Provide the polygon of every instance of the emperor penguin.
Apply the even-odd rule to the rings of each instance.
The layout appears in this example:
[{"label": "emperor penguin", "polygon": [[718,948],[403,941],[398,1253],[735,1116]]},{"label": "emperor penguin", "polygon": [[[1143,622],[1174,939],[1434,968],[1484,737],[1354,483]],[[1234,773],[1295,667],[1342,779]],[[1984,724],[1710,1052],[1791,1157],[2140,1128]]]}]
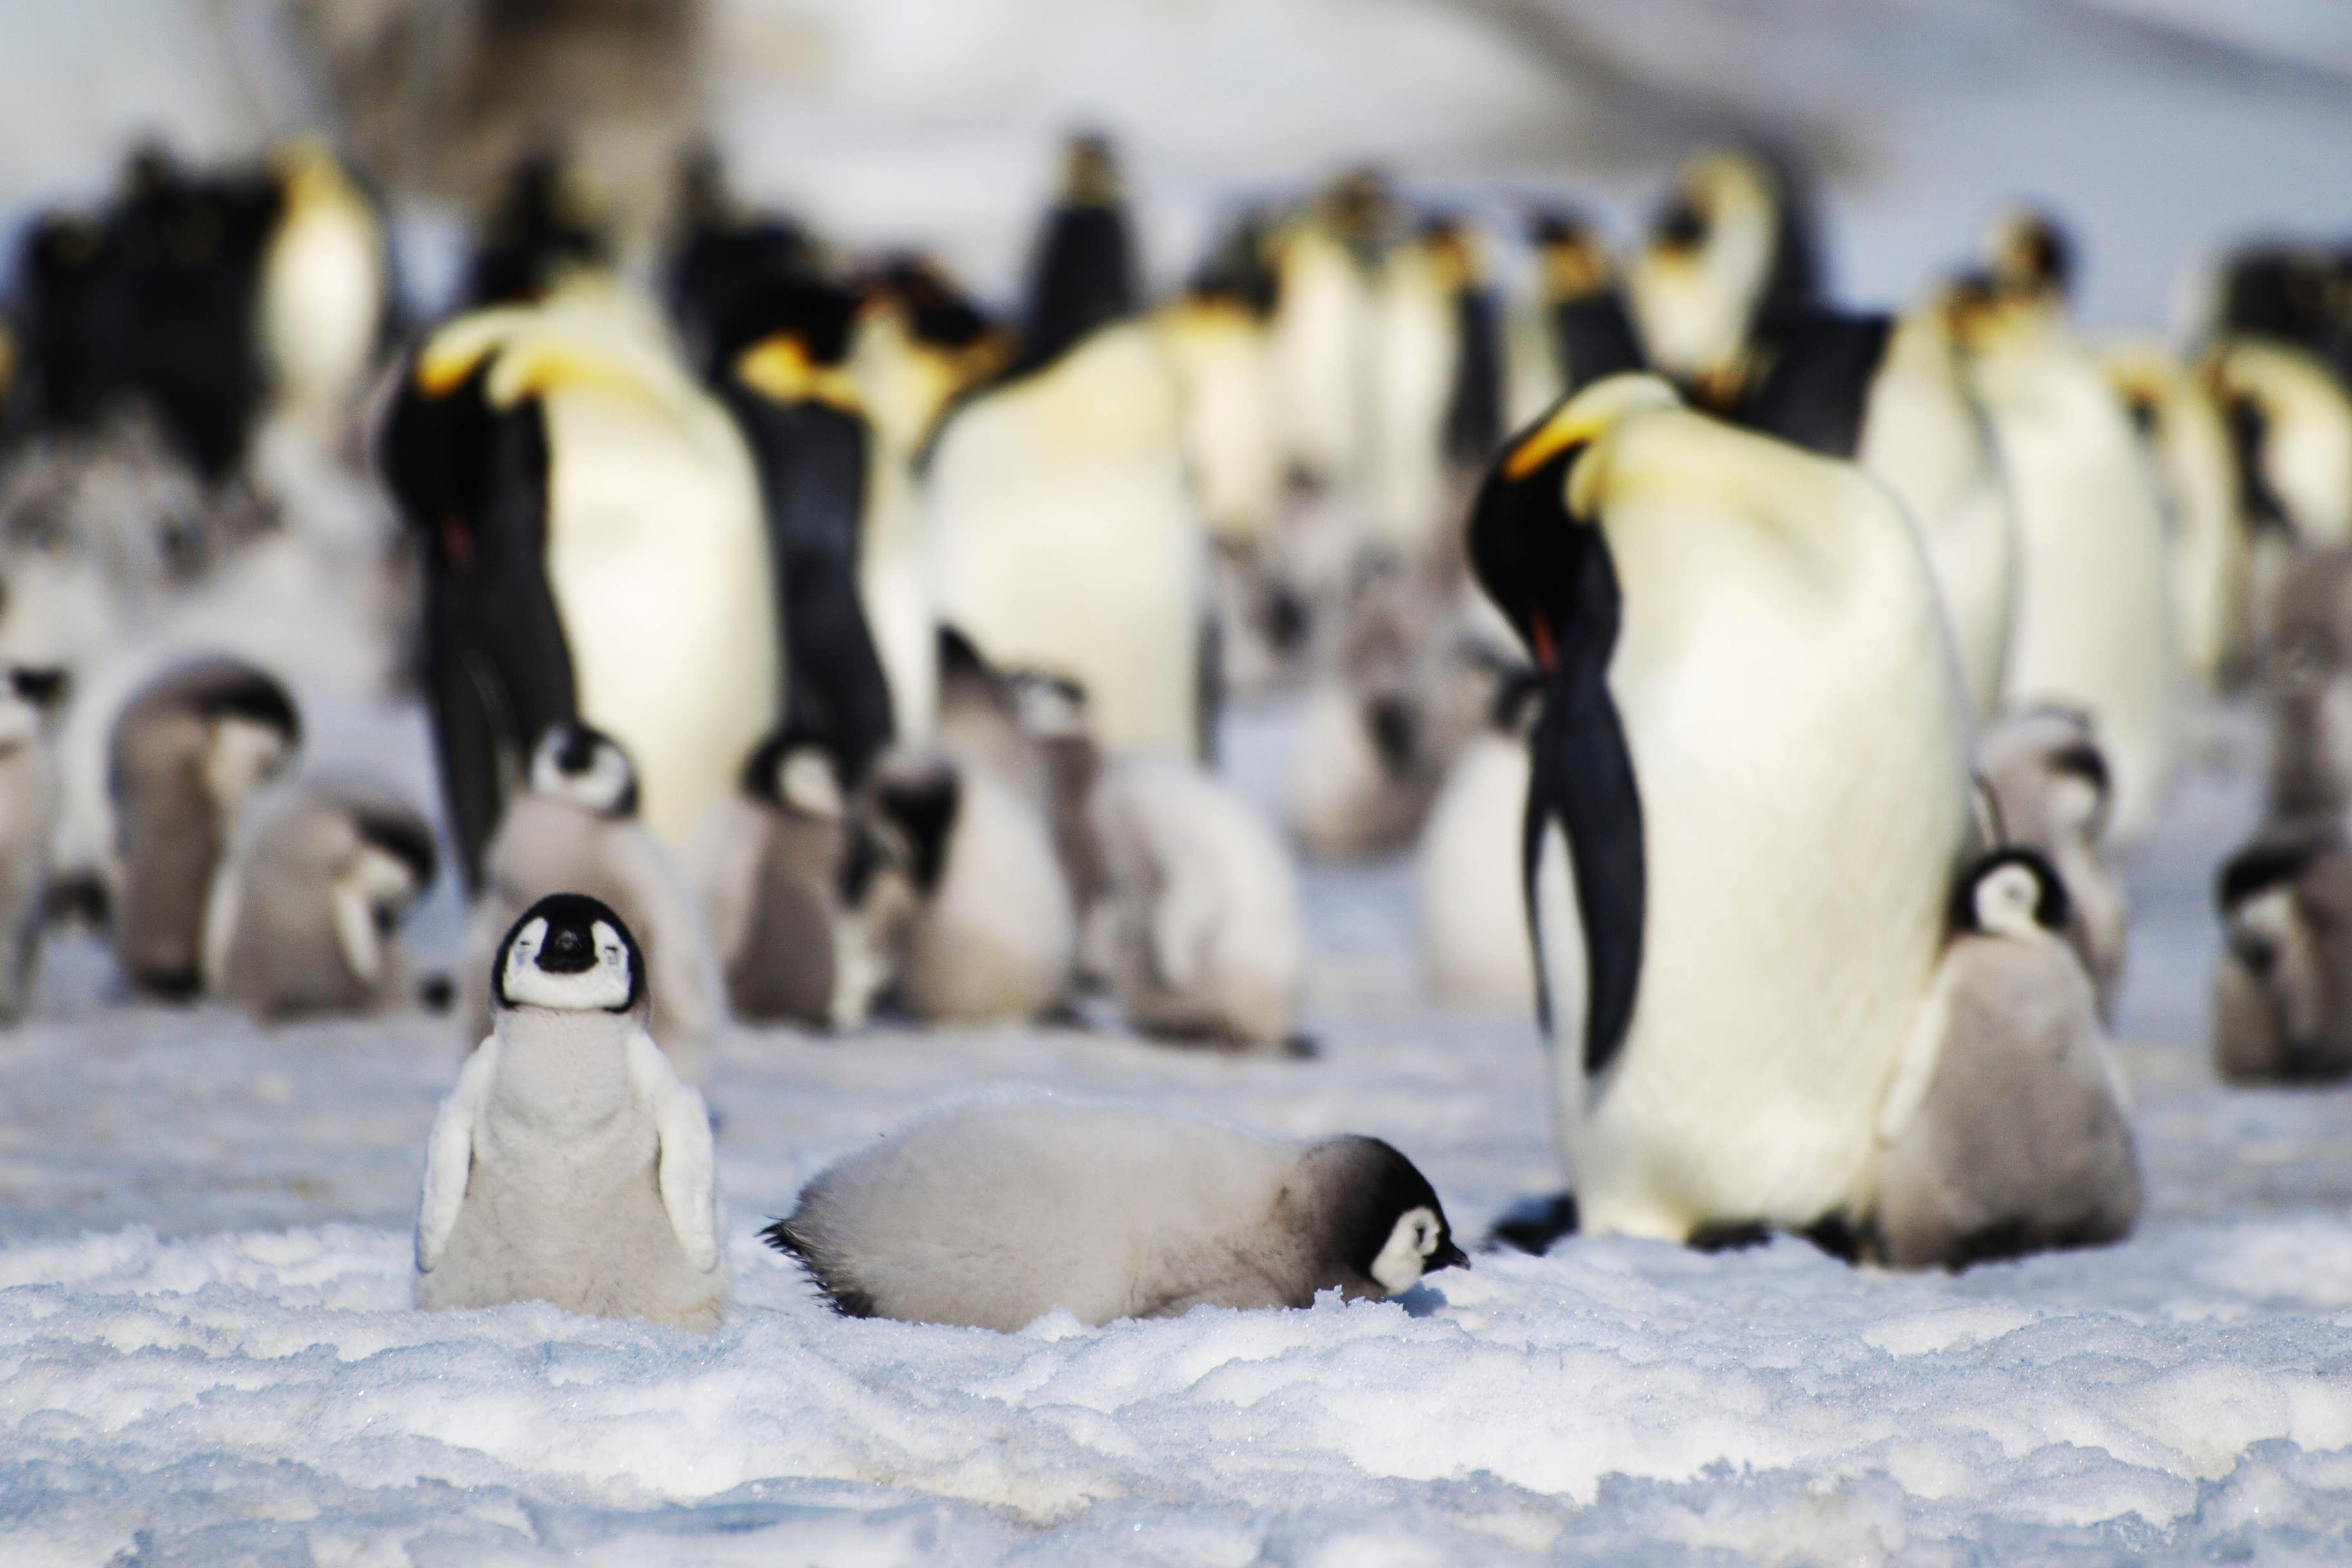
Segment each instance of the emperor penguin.
[{"label": "emperor penguin", "polygon": [[627,748],[642,784],[644,820],[665,842],[680,846],[704,811],[730,789],[742,759],[782,719],[786,688],[785,619],[755,464],[725,409],[695,384],[648,309],[609,281],[580,280],[540,304],[480,310],[444,323],[410,358],[383,424],[379,461],[390,489],[425,547],[426,684],[458,866],[468,886],[532,743],[551,723],[576,719],[611,733]]},{"label": "emperor penguin", "polygon": [[1295,868],[1284,845],[1249,803],[1196,763],[1164,756],[1137,755],[1115,761],[1094,788],[1088,814],[1105,861],[1115,935],[1109,978],[1129,1026],[1149,1035],[1271,1051],[1289,1047],[1296,1037],[1305,977],[1304,920]]},{"label": "emperor penguin", "polygon": [[58,670],[17,666],[0,673],[0,1024],[14,1024],[27,1005],[36,976],[59,799],[57,772],[47,736],[47,723],[65,696],[66,678]]},{"label": "emperor penguin", "polygon": [[616,740],[579,722],[551,725],[533,752],[528,788],[512,801],[485,857],[482,882],[469,914],[464,1016],[471,1038],[487,1031],[494,1007],[489,957],[525,907],[557,891],[585,892],[614,907],[643,941],[647,1027],[685,1079],[698,1083],[706,1074],[708,1047],[727,1018],[724,987],[715,952],[690,883],[670,852],[639,818],[639,792],[630,756]]},{"label": "emperor penguin", "polygon": [[2047,297],[1964,281],[1948,294],[1947,307],[2009,483],[2020,541],[2019,584],[2003,686],[2004,705],[2019,709],[2049,703],[2083,710],[2096,723],[2112,770],[2116,795],[2109,830],[2117,843],[2134,843],[2150,830],[2177,763],[2182,687],[2160,491],[2126,408],[2099,365]]},{"label": "emperor penguin", "polygon": [[1979,719],[1990,716],[2001,700],[2021,563],[2015,521],[1990,427],[1975,402],[1945,305],[1939,300],[1897,317],[1807,309],[1787,311],[1760,325],[1738,365],[1717,373],[1714,384],[1733,421],[1828,456],[1850,459],[1893,491],[1918,530],[1953,629],[1974,710]]},{"label": "emperor penguin", "polygon": [[1535,268],[1533,288],[1513,317],[1507,355],[1506,425],[1514,431],[1537,420],[1561,398],[1609,375],[1644,368],[1644,361],[1606,238],[1583,213],[1565,208],[1545,208],[1528,218],[1528,233]]},{"label": "emperor penguin", "polygon": [[1271,238],[1277,303],[1272,327],[1278,402],[1288,466],[1294,477],[1315,488],[1352,492],[1363,481],[1371,437],[1370,399],[1374,263],[1386,241],[1394,209],[1386,182],[1377,171],[1361,169],[1348,172]]},{"label": "emperor penguin", "polygon": [[1034,267],[1022,342],[1012,366],[947,416],[925,471],[942,622],[957,626],[1000,667],[1051,669],[1085,684],[1102,742],[1115,748],[1147,746],[1203,755],[1211,730],[1206,673],[1207,540],[1186,476],[1181,391],[1149,322],[1137,316],[1133,262],[1114,174],[1100,146],[1083,142],[1072,151],[1066,195],[1050,216]]},{"label": "emperor penguin", "polygon": [[792,217],[747,212],[730,195],[719,154],[706,144],[681,160],[673,232],[664,268],[664,292],[688,358],[708,380],[717,381],[731,358],[767,329],[771,297],[822,281],[825,269],[814,238]]},{"label": "emperor penguin", "polygon": [[560,147],[541,145],[525,151],[508,171],[479,226],[461,292],[472,307],[526,304],[542,299],[577,274],[600,272],[613,263],[613,240],[583,167]]},{"label": "emperor penguin", "polygon": [[2112,801],[2108,770],[2093,726],[2085,715],[2045,707],[2006,716],[1987,729],[1979,744],[1979,775],[1990,796],[2000,844],[2036,853],[2063,884],[2064,934],[2092,980],[2104,1018],[2110,1016],[2120,987],[2130,910],[2127,895],[2105,858],[2104,836]]},{"label": "emperor penguin", "polygon": [[2225,678],[2243,674],[2250,588],[2250,541],[2232,429],[2214,375],[2191,369],[2159,341],[2134,340],[2108,344],[2101,357],[2152,451],[2168,505],[2170,574],[2184,672],[2203,690],[2217,690]]},{"label": "emperor penguin", "polygon": [[2341,306],[2352,278],[2352,259],[2341,249],[2315,245],[2269,243],[2248,247],[2225,258],[2213,282],[2212,318],[2216,335],[2231,338],[2258,338],[2298,346],[2318,356],[2339,380],[2352,386],[2352,326]]},{"label": "emperor penguin", "polygon": [[2252,338],[2222,340],[2208,351],[2202,370],[2221,404],[2232,441],[2250,537],[2247,600],[2251,636],[2259,642],[2273,630],[2268,616],[2283,592],[2296,545],[2352,546],[2352,395],[2315,353],[2291,344]]},{"label": "emperor penguin", "polygon": [[2067,942],[2066,891],[2054,868],[2028,849],[1996,851],[1969,869],[1955,891],[1952,940],[1878,1121],[1881,1176],[1869,1243],[1879,1259],[1900,1268],[1960,1268],[2044,1249],[2109,1245],[2131,1232],[2143,1202],[2126,1089],[2088,981]]},{"label": "emperor penguin", "polygon": [[703,1332],[718,1327],[727,1297],[724,1244],[710,1117],[700,1093],[681,1080],[646,1030],[646,973],[625,921],[595,899],[565,892],[533,902],[498,942],[488,983],[495,1025],[468,1058],[436,1118],[427,1145],[415,1246],[417,1306],[431,1310],[542,1300],[576,1314],[638,1318]]},{"label": "emperor penguin", "polygon": [[1724,147],[1705,152],[1683,165],[1643,247],[1628,268],[1626,293],[1647,364],[1714,401],[1709,389],[1717,378],[1733,370],[1742,352],[1765,322],[1815,303],[1823,290],[1816,216],[1807,184],[1792,163],[1758,147]]},{"label": "emperor penguin", "polygon": [[135,989],[167,997],[188,997],[202,985],[205,918],[212,888],[242,814],[256,791],[284,771],[300,743],[301,727],[292,699],[276,677],[240,659],[214,656],[172,666],[139,690],[118,715],[110,736],[108,768],[119,861],[110,933],[117,961]]},{"label": "emperor penguin", "polygon": [[937,707],[935,645],[940,623],[929,523],[915,477],[918,456],[927,450],[940,417],[965,392],[996,374],[1012,356],[1010,335],[996,325],[935,265],[919,257],[898,257],[864,278],[849,365],[874,437],[868,519],[860,566],[861,598],[890,688],[894,729],[902,738],[919,742],[930,737]]},{"label": "emperor penguin", "polygon": [[1370,438],[1366,454],[1364,497],[1368,537],[1374,547],[1411,560],[1449,534],[1457,503],[1457,475],[1480,471],[1500,437],[1500,347],[1494,297],[1482,276],[1473,236],[1459,219],[1439,216],[1426,219],[1412,237],[1385,249],[1374,275],[1370,342]]},{"label": "emperor penguin", "polygon": [[898,999],[926,1024],[1030,1023],[1065,1006],[1077,961],[1076,913],[1044,815],[991,769],[936,752],[902,749],[885,753],[870,773],[859,802],[862,830],[852,846],[843,887],[851,915],[844,957],[852,984],[877,994],[895,974]]},{"label": "emperor penguin", "polygon": [[1454,757],[1431,808],[1416,852],[1417,922],[1423,982],[1430,995],[1444,1003],[1533,1009],[1538,996],[1535,963],[1527,937],[1522,844],[1531,777],[1529,742],[1544,687],[1532,670],[1519,668],[1499,673],[1487,724]]},{"label": "emperor penguin", "polygon": [[392,295],[387,241],[377,211],[322,140],[305,135],[273,148],[268,163],[279,193],[279,212],[260,260],[258,312],[272,419],[294,428],[320,448],[339,445],[346,421],[354,414],[382,346]]},{"label": "emperor penguin", "polygon": [[2267,805],[2278,817],[2341,813],[2352,808],[2352,549],[2302,547],[2289,553],[2269,613],[2267,634],[2257,669],[2257,685],[2268,719]]},{"label": "emperor penguin", "polygon": [[735,1016],[754,1023],[780,1020],[816,1028],[848,1027],[862,1020],[863,1000],[846,1001],[838,953],[844,910],[841,889],[851,838],[841,763],[832,745],[818,736],[787,729],[767,741],[748,758],[736,795],[718,806],[698,833],[692,869]]},{"label": "emperor penguin", "polygon": [[1279,426],[1280,415],[1270,324],[1278,301],[1278,287],[1265,255],[1269,243],[1265,215],[1253,211],[1242,215],[1177,298],[1155,311],[1155,325],[1182,394],[1186,460],[1193,476],[1205,526],[1220,549],[1245,554],[1259,551],[1280,517],[1287,475]]},{"label": "emperor penguin", "polygon": [[2273,824],[2226,862],[2217,879],[2217,900],[2225,938],[2214,981],[2213,1061],[2222,1079],[2233,1082],[2339,1080],[2352,1075],[2352,852],[2339,818],[2308,817]]},{"label": "emperor penguin", "polygon": [[1469,546],[1481,584],[1518,632],[1546,685],[1534,734],[1522,865],[1551,1053],[1558,1131],[1584,1228],[1680,1240],[1718,1226],[1857,1224],[1872,1206],[1877,1109],[1934,974],[1949,881],[1969,836],[1969,711],[1953,646],[1916,534],[1888,492],[1854,468],[1690,412],[1663,380],[1630,375],[1595,384],[1511,444],[1497,459],[1472,512]]},{"label": "emperor penguin", "polygon": [[1201,1305],[1241,1310],[1309,1307],[1324,1290],[1377,1302],[1413,1288],[1430,1272],[1469,1264],[1453,1237],[1437,1194],[1409,1159],[1380,1139],[1351,1135],[1290,1142],[1189,1117],[1121,1107],[1076,1104],[1041,1096],[978,1100],[928,1113],[829,1167],[805,1187],[792,1215],[761,1233],[770,1245],[798,1258],[816,1286],[843,1315],[1015,1331],[1056,1310],[1094,1326],[1122,1319],[1178,1317]]},{"label": "emperor penguin", "polygon": [[312,1015],[368,1013],[400,1005],[410,994],[412,976],[396,932],[434,879],[437,860],[430,823],[407,802],[362,782],[303,780],[272,799],[259,800],[233,842],[210,895],[205,920],[205,987],[268,1022]]},{"label": "emperor penguin", "polygon": [[873,490],[874,440],[848,362],[857,300],[849,291],[814,280],[774,287],[737,306],[727,334],[715,341],[726,362],[718,373],[719,395],[739,424],[758,470],[788,646],[784,727],[830,736],[852,784],[895,731],[891,689],[866,615],[861,571]]}]

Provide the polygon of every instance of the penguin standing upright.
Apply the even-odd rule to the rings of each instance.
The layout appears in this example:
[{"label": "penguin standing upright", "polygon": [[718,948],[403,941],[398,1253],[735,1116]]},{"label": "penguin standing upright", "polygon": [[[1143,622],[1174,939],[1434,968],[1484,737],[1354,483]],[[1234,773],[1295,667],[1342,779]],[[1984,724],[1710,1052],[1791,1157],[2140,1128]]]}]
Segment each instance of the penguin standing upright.
[{"label": "penguin standing upright", "polygon": [[1722,1226],[1857,1222],[1870,1210],[1877,1108],[1933,975],[1949,879],[1969,834],[1969,713],[1956,656],[1915,531],[1885,491],[1854,468],[1687,412],[1663,381],[1628,375],[1596,384],[1504,450],[1474,507],[1469,545],[1480,583],[1517,630],[1547,683],[1534,737],[1523,864],[1552,1054],[1559,1132],[1584,1227],[1684,1240]]},{"label": "penguin standing upright", "polygon": [[1738,371],[1718,373],[1716,384],[1727,398],[1727,417],[1826,456],[1848,458],[1894,490],[1919,531],[1952,626],[1976,714],[1989,717],[2001,698],[2019,571],[2016,527],[1991,434],[1972,396],[1946,311],[1939,301],[1896,318],[1808,309],[1782,314],[1759,329]]},{"label": "penguin standing upright", "polygon": [[674,846],[730,786],[742,759],[782,717],[786,673],[784,619],[755,467],[728,413],[693,383],[648,311],[609,282],[581,280],[540,305],[482,310],[446,322],[419,348],[404,374],[381,439],[381,468],[409,523],[425,541],[425,667],[441,771],[461,868],[469,885],[530,745],[551,724],[577,717],[610,732],[627,748],[642,784],[646,823]]},{"label": "penguin standing upright", "polygon": [[2271,614],[2291,574],[2291,560],[2296,547],[2352,545],[2352,393],[2315,353],[2289,343],[2242,338],[2223,340],[2208,351],[2203,370],[2222,406],[2233,446],[2248,528],[2247,607],[2250,638],[2259,645],[2272,630]]},{"label": "penguin standing upright", "polygon": [[1604,376],[1644,368],[1643,357],[1604,237],[1580,212],[1546,208],[1528,220],[1534,266],[1532,288],[1513,313],[1507,354],[1506,424],[1513,431],[1532,423],[1557,402]]},{"label": "penguin standing upright", "polygon": [[2126,409],[2098,363],[2067,330],[2053,297],[2013,289],[2004,292],[1964,284],[1949,295],[1948,308],[2011,487],[2021,547],[2019,589],[2004,681],[2004,701],[2014,708],[2051,704],[2086,711],[2096,725],[2115,779],[2112,837],[2126,844],[2146,834],[2160,806],[2177,758],[2181,682],[2160,496]]},{"label": "penguin standing upright", "polygon": [[1426,221],[1413,237],[1385,250],[1375,274],[1369,345],[1370,438],[1365,460],[1365,516],[1371,543],[1402,559],[1417,558],[1451,530],[1456,473],[1480,468],[1500,436],[1500,352],[1493,296],[1481,279],[1471,236],[1460,221],[1441,216]]},{"label": "penguin standing upright", "polygon": [[2143,1200],[2126,1089],[2089,982],[2066,941],[2066,893],[2054,868],[2032,851],[2009,849],[1988,856],[1961,877],[1954,897],[1953,938],[1879,1119],[1880,1192],[1869,1230],[1874,1253],[1896,1267],[1960,1267],[2042,1249],[2108,1244],[2130,1232]]},{"label": "penguin standing upright", "polygon": [[560,893],[533,903],[498,943],[485,984],[495,1007],[496,1028],[471,1054],[436,1119],[427,1145],[415,1242],[417,1306],[429,1310],[541,1300],[583,1314],[642,1318],[705,1332],[717,1326],[726,1300],[726,1268],[709,1115],[699,1093],[681,1080],[645,1031],[647,987],[641,956],[624,920],[593,898]]},{"label": "penguin standing upright", "polygon": [[1736,371],[1739,355],[1760,329],[1769,322],[1816,303],[1822,290],[1815,215],[1808,188],[1794,164],[1756,147],[1728,147],[1700,153],[1683,166],[1645,243],[1627,271],[1627,296],[1647,363],[1714,404],[1717,379]]},{"label": "penguin standing upright", "polygon": [[1153,746],[1197,755],[1205,748],[1204,647],[1206,542],[1184,472],[1182,408],[1176,382],[1148,323],[1136,317],[1135,264],[1113,170],[1102,143],[1084,138],[1072,147],[1066,195],[1049,216],[1034,265],[1021,344],[1011,367],[947,416],[927,468],[942,620],[968,636],[992,662],[1070,676],[1086,686],[1100,738],[1110,747]]},{"label": "penguin standing upright", "polygon": [[383,339],[392,290],[386,241],[376,212],[329,149],[314,137],[291,141],[273,152],[270,163],[280,192],[279,213],[260,263],[258,314],[273,416],[324,447],[334,443],[357,404]]},{"label": "penguin standing upright", "polygon": [[0,1024],[14,1023],[28,1002],[35,976],[44,921],[51,845],[60,801],[55,764],[46,736],[47,722],[65,695],[65,679],[56,670],[11,666],[0,673]]},{"label": "penguin standing upright", "polygon": [[1363,479],[1371,431],[1369,400],[1373,303],[1370,270],[1391,212],[1386,183],[1377,172],[1360,169],[1345,174],[1273,238],[1277,304],[1272,330],[1284,442],[1293,477],[1317,488],[1352,490]]}]

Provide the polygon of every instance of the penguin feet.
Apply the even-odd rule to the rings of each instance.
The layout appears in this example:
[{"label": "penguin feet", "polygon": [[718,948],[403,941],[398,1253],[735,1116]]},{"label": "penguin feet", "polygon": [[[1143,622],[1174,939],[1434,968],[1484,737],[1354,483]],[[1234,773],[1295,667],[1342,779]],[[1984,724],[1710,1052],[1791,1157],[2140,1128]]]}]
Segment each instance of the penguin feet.
[{"label": "penguin feet", "polygon": [[1575,1233],[1579,1227],[1579,1211],[1574,1193],[1565,1192],[1549,1196],[1528,1197],[1517,1201],[1497,1219],[1480,1250],[1493,1251],[1507,1248],[1541,1257],[1559,1237]]}]

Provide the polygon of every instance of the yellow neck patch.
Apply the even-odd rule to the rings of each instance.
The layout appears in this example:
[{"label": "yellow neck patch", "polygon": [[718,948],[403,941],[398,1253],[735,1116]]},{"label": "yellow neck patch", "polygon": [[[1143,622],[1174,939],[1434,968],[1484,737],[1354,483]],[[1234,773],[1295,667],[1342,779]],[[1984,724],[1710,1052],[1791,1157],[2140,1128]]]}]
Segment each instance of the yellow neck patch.
[{"label": "yellow neck patch", "polygon": [[1562,451],[1602,436],[1628,414],[1644,409],[1679,406],[1680,399],[1668,384],[1657,376],[1643,374],[1623,374],[1606,378],[1561,405],[1542,424],[1506,453],[1501,472],[1506,480],[1521,480]]},{"label": "yellow neck patch", "polygon": [[778,331],[754,344],[738,355],[731,371],[737,381],[772,401],[782,403],[816,401],[856,413],[862,405],[856,382],[845,367],[815,365],[800,338],[789,331]]}]

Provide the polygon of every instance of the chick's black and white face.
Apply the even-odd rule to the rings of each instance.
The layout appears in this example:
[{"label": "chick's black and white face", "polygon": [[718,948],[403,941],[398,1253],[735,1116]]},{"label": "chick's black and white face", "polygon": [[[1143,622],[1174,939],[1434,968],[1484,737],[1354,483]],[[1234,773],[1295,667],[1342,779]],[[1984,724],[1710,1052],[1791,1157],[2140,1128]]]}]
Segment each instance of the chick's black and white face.
[{"label": "chick's black and white face", "polygon": [[586,921],[530,916],[509,941],[499,979],[499,998],[509,1006],[531,1006],[561,1011],[625,1011],[633,1005],[635,994],[630,943],[612,922],[600,919]]},{"label": "chick's black and white face", "polygon": [[638,807],[638,787],[628,757],[617,742],[583,724],[562,723],[552,727],[541,740],[532,759],[530,782],[532,792],[564,800],[597,816],[612,817],[634,816]]},{"label": "chick's black and white face", "polygon": [[2018,938],[2029,938],[2042,931],[2036,913],[2043,897],[2040,880],[2029,868],[2017,862],[2000,866],[1979,879],[1972,894],[1977,927],[1990,933]]},{"label": "chick's black and white face", "polygon": [[1463,1261],[1461,1253],[1452,1245],[1444,1221],[1428,1205],[1416,1205],[1398,1216],[1385,1247],[1375,1258],[1368,1273],[1391,1296],[1410,1289],[1427,1272]]}]

